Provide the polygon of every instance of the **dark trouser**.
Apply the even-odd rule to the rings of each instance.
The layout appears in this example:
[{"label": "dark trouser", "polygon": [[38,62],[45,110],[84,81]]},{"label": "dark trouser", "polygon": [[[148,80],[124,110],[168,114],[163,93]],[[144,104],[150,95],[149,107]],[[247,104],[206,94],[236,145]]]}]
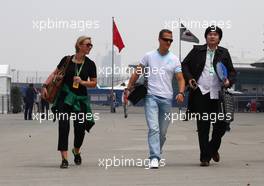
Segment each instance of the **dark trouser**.
[{"label": "dark trouser", "polygon": [[[43,99],[41,99],[41,112],[42,114],[41,115],[42,119],[45,118],[44,116],[46,116],[46,119],[48,119],[48,113],[49,107],[49,103]],[[44,114],[45,112],[45,115]]]},{"label": "dark trouser", "polygon": [[124,113],[124,117],[127,117],[127,104],[123,103]]},{"label": "dark trouser", "polygon": [[[205,113],[208,114],[208,120],[203,120],[202,118],[198,119],[197,117],[197,125],[199,142],[200,150],[200,161],[210,161],[213,154],[214,155],[219,150],[221,143],[221,139],[225,133],[226,129],[227,123],[224,122],[219,120],[215,120],[213,119],[218,117],[214,115],[211,114],[214,113],[218,114],[218,101],[220,100],[214,100],[210,99],[210,93],[203,95],[202,94],[199,88],[197,88],[197,89],[194,93],[193,100],[192,100],[197,114],[198,112],[202,117]],[[213,128],[211,140],[209,142],[209,135],[211,122],[212,122]],[[210,120],[210,113],[212,117],[212,120]]]},{"label": "dark trouser", "polygon": [[[65,117],[63,119],[62,115],[61,118],[59,120],[58,139],[58,150],[61,151],[67,151],[68,149],[68,142],[70,127],[70,122],[69,118]],[[76,120],[74,120],[74,147],[76,148],[80,148],[83,142],[85,134],[85,125],[86,124],[82,123],[82,120],[78,120],[78,118],[76,115]],[[71,110],[68,106],[65,105],[64,107],[64,111],[66,111],[62,114],[68,114],[68,115],[70,118]],[[79,117],[82,118],[84,117]]]},{"label": "dark trouser", "polygon": [[32,116],[33,102],[31,103],[25,103],[25,104],[24,119],[27,120],[32,120]]}]

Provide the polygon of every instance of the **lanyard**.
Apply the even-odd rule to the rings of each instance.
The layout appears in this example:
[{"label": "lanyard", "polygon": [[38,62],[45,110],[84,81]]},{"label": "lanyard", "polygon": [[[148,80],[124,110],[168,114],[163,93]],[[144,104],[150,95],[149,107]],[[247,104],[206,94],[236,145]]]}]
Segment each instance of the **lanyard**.
[{"label": "lanyard", "polygon": [[77,63],[75,63],[75,72],[76,76],[79,76],[83,66],[84,62],[83,62],[79,70],[78,69]]},{"label": "lanyard", "polygon": [[214,55],[214,51],[210,51],[209,49],[208,54],[209,52],[210,62],[210,67],[209,72],[212,77],[214,74],[213,60]]}]

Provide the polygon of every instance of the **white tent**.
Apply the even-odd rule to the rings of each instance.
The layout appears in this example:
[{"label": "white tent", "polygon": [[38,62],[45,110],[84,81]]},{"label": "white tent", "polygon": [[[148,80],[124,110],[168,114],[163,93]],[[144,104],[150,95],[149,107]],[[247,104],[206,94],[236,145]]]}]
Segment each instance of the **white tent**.
[{"label": "white tent", "polygon": [[11,84],[11,80],[10,69],[9,65],[0,65],[0,113],[7,113],[9,111],[10,107],[10,98]]}]

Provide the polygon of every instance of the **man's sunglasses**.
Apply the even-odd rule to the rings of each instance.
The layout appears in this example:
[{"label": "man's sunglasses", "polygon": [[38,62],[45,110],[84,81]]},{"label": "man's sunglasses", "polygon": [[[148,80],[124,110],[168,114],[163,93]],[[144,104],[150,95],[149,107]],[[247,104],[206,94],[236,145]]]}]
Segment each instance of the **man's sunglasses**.
[{"label": "man's sunglasses", "polygon": [[161,38],[163,41],[172,43],[173,41],[173,39],[163,38]]}]

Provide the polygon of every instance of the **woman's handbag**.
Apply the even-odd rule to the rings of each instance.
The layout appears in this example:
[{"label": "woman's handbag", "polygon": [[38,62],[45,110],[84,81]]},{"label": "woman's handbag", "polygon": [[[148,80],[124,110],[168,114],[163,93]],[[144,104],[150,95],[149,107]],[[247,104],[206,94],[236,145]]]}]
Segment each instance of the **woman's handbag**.
[{"label": "woman's handbag", "polygon": [[71,56],[67,56],[66,61],[61,67],[55,74],[53,74],[52,80],[46,85],[47,93],[47,97],[45,98],[44,99],[50,103],[53,103],[55,99],[58,92],[62,85],[66,70],[67,69],[70,62]]}]

